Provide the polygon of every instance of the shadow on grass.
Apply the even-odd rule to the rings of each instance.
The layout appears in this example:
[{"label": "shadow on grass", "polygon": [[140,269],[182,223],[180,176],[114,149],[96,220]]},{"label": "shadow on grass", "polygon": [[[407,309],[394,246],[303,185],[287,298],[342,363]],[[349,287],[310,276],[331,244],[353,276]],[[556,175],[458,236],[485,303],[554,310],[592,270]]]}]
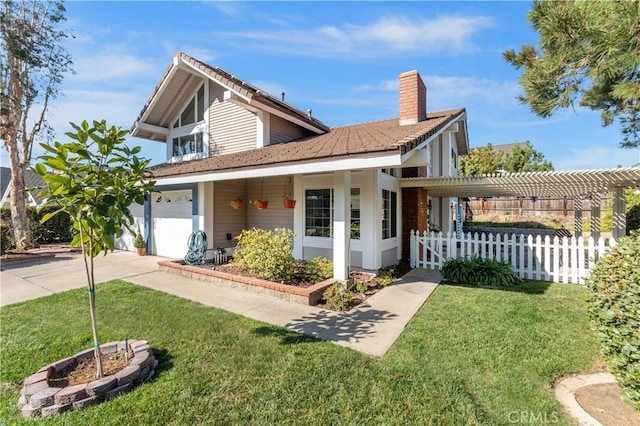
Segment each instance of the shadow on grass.
[{"label": "shadow on grass", "polygon": [[492,290],[530,294],[544,294],[551,285],[551,282],[535,281],[527,281],[513,286],[503,287],[480,286],[461,283],[457,283],[443,280],[439,284],[446,286],[468,288]]},{"label": "shadow on grass", "polygon": [[170,370],[174,366],[173,361],[173,356],[165,349],[158,348],[152,347],[153,354],[158,361],[158,365],[153,376],[149,381],[151,382],[154,381],[166,371]]},{"label": "shadow on grass", "polygon": [[302,334],[275,326],[263,326],[252,329],[252,333],[259,336],[266,337],[279,337],[282,345],[289,345],[303,343],[308,343],[319,342],[320,340],[314,337]]}]

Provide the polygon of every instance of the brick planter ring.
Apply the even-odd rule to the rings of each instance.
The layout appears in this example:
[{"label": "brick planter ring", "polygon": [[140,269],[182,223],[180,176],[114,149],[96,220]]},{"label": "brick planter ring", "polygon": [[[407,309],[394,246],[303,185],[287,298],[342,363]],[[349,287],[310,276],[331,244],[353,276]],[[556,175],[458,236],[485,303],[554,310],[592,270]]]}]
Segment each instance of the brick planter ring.
[{"label": "brick planter ring", "polygon": [[[128,391],[150,379],[154,374],[158,364],[147,341],[143,340],[130,340],[127,342],[134,355],[126,367],[114,374],[106,376],[88,383],[69,386],[63,388],[51,386],[48,381],[54,372],[60,372],[69,367],[73,366],[80,360],[93,356],[93,348],[83,351],[71,357],[60,360],[44,367],[25,379],[18,402],[18,406],[24,417],[50,416],[96,404],[109,400],[120,394]],[[105,355],[125,349],[125,341],[107,343],[100,346],[101,353]]]}]

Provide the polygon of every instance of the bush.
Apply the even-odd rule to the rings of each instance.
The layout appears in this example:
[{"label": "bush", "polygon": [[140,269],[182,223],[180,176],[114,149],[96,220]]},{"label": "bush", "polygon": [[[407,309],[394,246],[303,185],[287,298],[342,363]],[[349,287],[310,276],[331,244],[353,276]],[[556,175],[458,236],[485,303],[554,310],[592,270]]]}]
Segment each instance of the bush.
[{"label": "bush", "polygon": [[588,292],[589,314],[602,347],[603,356],[609,365],[611,373],[615,376],[625,395],[636,409],[640,409],[640,231],[634,231],[630,236],[620,239],[615,247],[599,259],[586,282]]},{"label": "bush", "polygon": [[[74,232],[69,215],[62,213],[57,214],[43,224],[40,223],[41,218],[48,213],[56,211],[53,207],[44,208],[39,211],[34,207],[27,207],[27,215],[30,229],[36,242],[41,244],[45,244],[57,242],[70,242],[73,238]],[[0,213],[0,217],[3,221],[10,222],[11,220],[10,208],[3,208]]]},{"label": "bush", "polygon": [[273,231],[255,228],[245,230],[236,238],[238,242],[232,264],[242,268],[246,268],[248,272],[268,280],[285,281],[290,280],[294,270],[295,261],[292,254],[293,244],[293,231],[283,228],[277,228]]},{"label": "bush", "polygon": [[515,285],[523,281],[513,271],[510,264],[506,262],[502,262],[491,259],[482,259],[478,257],[466,258],[460,258],[447,260],[441,269],[444,279],[453,282],[481,286],[502,287]]},{"label": "bush", "polygon": [[5,255],[9,249],[13,247],[13,239],[11,235],[11,231],[10,228],[0,224],[0,255]]},{"label": "bush", "polygon": [[379,274],[375,279],[377,284],[384,288],[385,287],[386,287],[392,283],[394,279],[393,273],[391,271],[387,270],[382,270]]},{"label": "bush", "polygon": [[315,257],[306,263],[305,269],[309,280],[313,282],[319,282],[324,280],[333,277],[333,263],[329,260],[323,257]]},{"label": "bush", "polygon": [[351,300],[356,297],[356,293],[346,289],[344,287],[341,283],[337,282],[326,289],[323,294],[323,298],[330,309],[338,311],[343,311],[347,310],[350,305]]}]

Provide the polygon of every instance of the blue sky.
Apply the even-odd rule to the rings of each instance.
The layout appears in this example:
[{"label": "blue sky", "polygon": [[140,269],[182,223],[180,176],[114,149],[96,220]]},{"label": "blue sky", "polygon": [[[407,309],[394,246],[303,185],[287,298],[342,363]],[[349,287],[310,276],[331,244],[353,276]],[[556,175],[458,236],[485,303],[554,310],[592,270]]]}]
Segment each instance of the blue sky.
[{"label": "blue sky", "polygon": [[[68,20],[65,24],[76,36],[65,43],[74,60],[75,75],[68,75],[62,86],[63,95],[52,105],[50,118],[60,140],[69,129],[68,122],[105,118],[110,123],[129,129],[176,52],[182,51],[211,65],[217,66],[277,96],[284,90],[288,102],[303,110],[312,109],[315,117],[332,127],[398,116],[397,76],[402,72],[417,69],[428,87],[427,106],[428,111],[458,107],[467,107],[470,146],[478,146],[528,140],[561,170],[628,166],[640,162],[640,150],[624,150],[617,148],[621,136],[619,127],[602,128],[599,113],[578,107],[558,112],[549,119],[538,118],[517,101],[519,72],[502,60],[502,51],[538,41],[526,18],[531,2],[107,2],[66,2]],[[141,145],[146,156],[152,158],[154,164],[165,161],[163,144],[130,138],[129,143]]]}]

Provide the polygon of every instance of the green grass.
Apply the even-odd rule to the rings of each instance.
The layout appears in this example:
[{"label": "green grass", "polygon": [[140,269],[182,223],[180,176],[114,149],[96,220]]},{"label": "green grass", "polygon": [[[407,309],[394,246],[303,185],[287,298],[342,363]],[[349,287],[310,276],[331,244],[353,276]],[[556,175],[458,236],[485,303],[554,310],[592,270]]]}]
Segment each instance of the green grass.
[{"label": "green grass", "polygon": [[[510,424],[509,412],[558,414],[561,424],[570,424],[549,390],[559,376],[593,369],[599,350],[590,330],[584,305],[585,289],[576,286],[529,282],[508,291],[441,285],[406,328],[404,333],[383,359],[376,359],[336,345],[120,281],[101,284],[97,292],[99,328],[102,342],[131,338],[149,339],[160,362],[160,371],[154,379],[131,392],[103,404],[53,418],[39,419],[34,423],[67,425],[192,424],[484,424],[491,425]],[[86,291],[76,290],[2,308],[0,330],[0,424],[26,424],[16,407],[22,380],[46,364],[92,346]]]}]

